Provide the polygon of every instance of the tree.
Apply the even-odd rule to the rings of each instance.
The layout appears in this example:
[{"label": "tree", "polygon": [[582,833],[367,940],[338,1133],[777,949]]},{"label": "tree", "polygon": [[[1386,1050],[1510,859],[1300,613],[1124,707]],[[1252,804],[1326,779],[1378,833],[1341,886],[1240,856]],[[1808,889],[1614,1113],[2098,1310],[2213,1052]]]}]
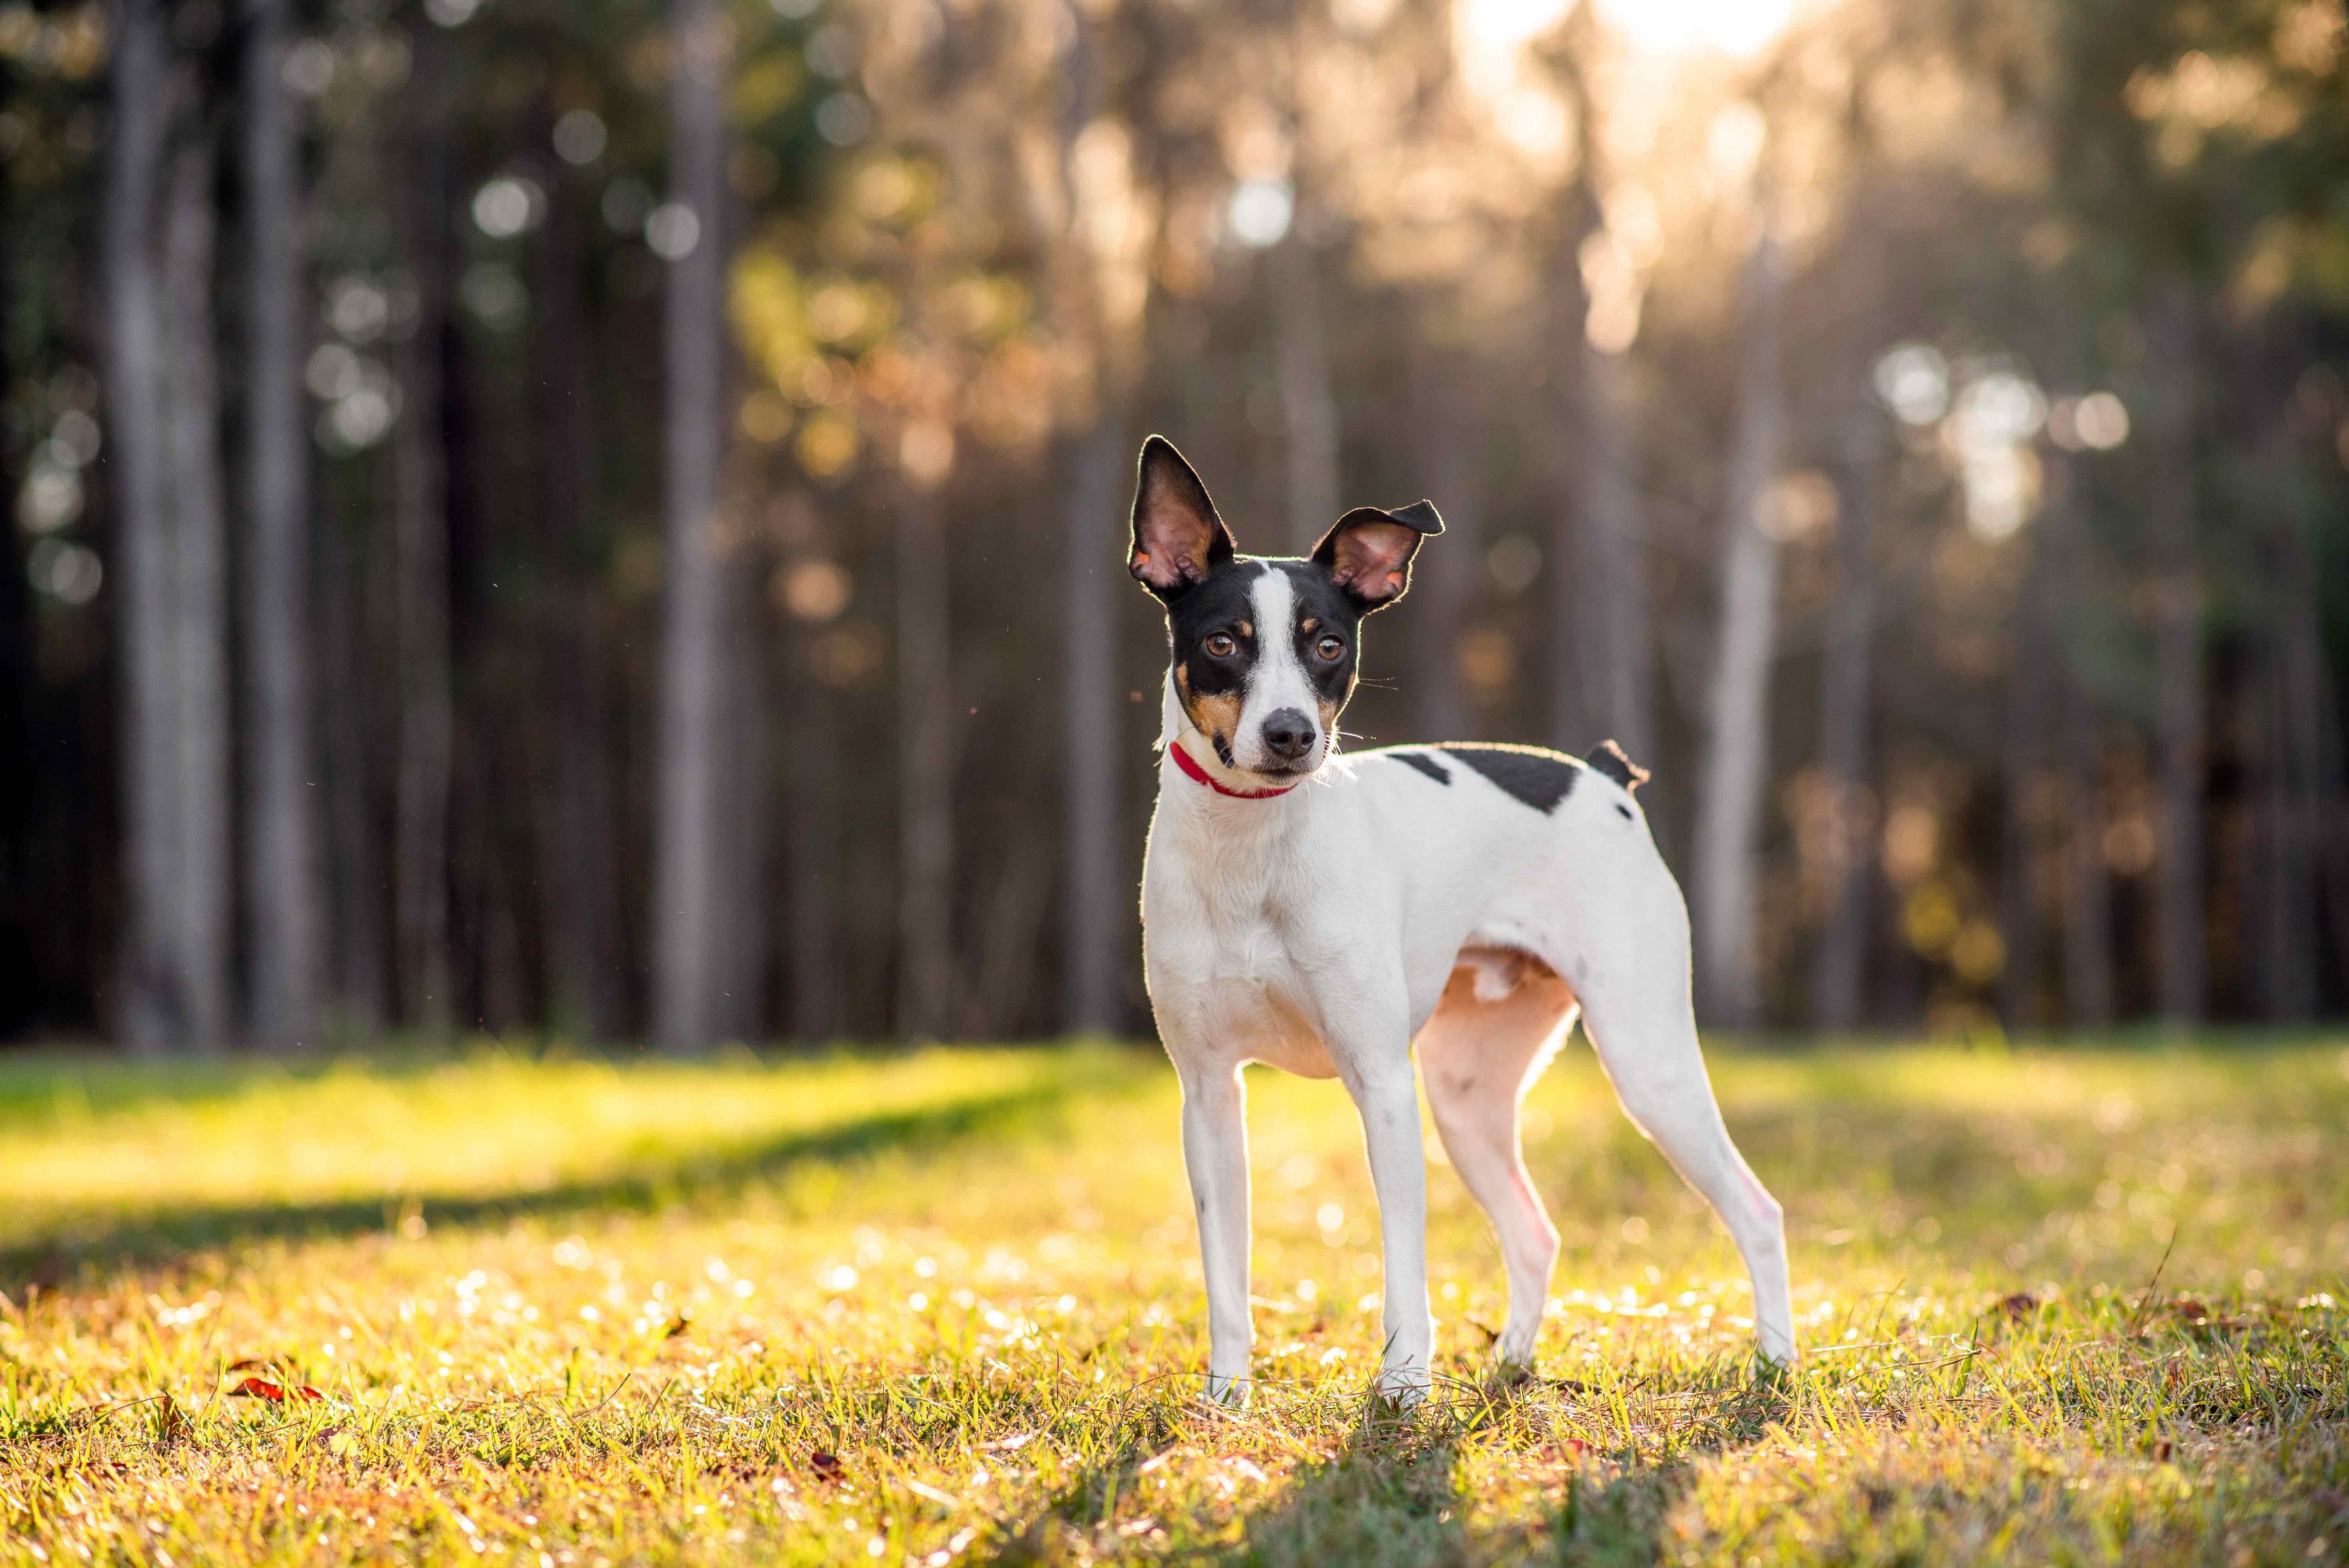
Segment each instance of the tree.
[{"label": "tree", "polygon": [[[585,192],[570,169],[558,164],[550,181],[546,218],[536,247],[533,328],[536,382],[540,524],[546,580],[541,601],[541,660],[553,733],[542,762],[545,827],[542,855],[551,1020],[595,1038],[613,1038],[626,1026],[626,997],[618,841],[606,725],[599,686],[604,659],[591,582],[597,464],[589,350],[592,325],[585,296]],[[552,114],[538,116],[542,134],[552,129]]]},{"label": "tree", "polygon": [[1847,1032],[1860,1021],[1874,870],[1869,746],[1876,581],[1873,553],[1882,479],[1885,418],[1863,381],[1855,380],[1840,422],[1837,454],[1836,595],[1830,609],[1820,691],[1820,760],[1832,798],[1833,832],[1826,917],[1817,955],[1813,995],[1813,1020],[1823,1029]]},{"label": "tree", "polygon": [[136,1050],[217,1049],[228,1031],[230,994],[224,586],[210,296],[212,258],[212,151],[193,61],[173,63],[160,0],[123,0],[114,18],[114,142],[107,174],[104,272],[108,407],[117,477],[125,681],[123,712],[129,923],[122,980],[122,1030]]},{"label": "tree", "polygon": [[1073,30],[1068,98],[1059,124],[1061,227],[1051,256],[1063,317],[1057,325],[1071,342],[1089,345],[1091,364],[1073,397],[1084,408],[1065,448],[1061,527],[1063,608],[1061,1023],[1072,1034],[1112,1034],[1124,1023],[1123,968],[1136,930],[1126,869],[1133,861],[1120,830],[1127,705],[1121,700],[1117,626],[1124,600],[1123,507],[1130,459],[1121,406],[1132,375],[1131,348],[1103,306],[1102,268],[1112,263],[1089,243],[1084,138],[1102,112],[1106,66],[1105,24],[1072,3],[1068,12]]},{"label": "tree", "polygon": [[418,87],[409,98],[398,196],[404,257],[415,293],[414,329],[399,348],[399,377],[407,408],[396,429],[394,457],[398,713],[393,859],[395,966],[406,1018],[429,1030],[446,1031],[455,1013],[449,936],[450,810],[455,719],[451,687],[448,458],[444,425],[450,259],[450,142],[455,63],[443,30],[419,14],[409,29]]},{"label": "tree", "polygon": [[1120,543],[1115,528],[1127,466],[1125,432],[1106,410],[1071,443],[1064,513],[1064,899],[1062,935],[1062,1021],[1071,1033],[1114,1033],[1123,1023],[1123,970],[1133,923],[1126,868],[1131,859],[1119,830],[1126,707],[1118,694],[1117,606],[1123,595],[1112,576],[1119,558],[1102,546]]},{"label": "tree", "polygon": [[719,514],[719,470],[726,428],[727,349],[724,315],[727,138],[723,101],[730,42],[727,15],[715,0],[673,0],[670,101],[670,199],[663,212],[670,229],[665,323],[666,389],[663,500],[666,536],[655,861],[653,1029],[668,1049],[688,1049],[713,1044],[730,1025],[729,954],[740,935],[729,928],[731,859],[743,850],[729,839],[731,758],[728,723],[741,679],[730,626],[729,542]]},{"label": "tree", "polygon": [[2207,704],[2203,624],[2206,609],[2198,538],[2196,391],[2198,325],[2192,294],[2181,281],[2158,292],[2147,324],[2154,397],[2150,434],[2155,472],[2147,518],[2156,596],[2156,726],[2158,756],[2158,872],[2160,1011],[2167,1025],[2186,1030],[2201,1022],[2207,1009],[2206,892],[2203,810]]},{"label": "tree", "polygon": [[1475,436],[1484,423],[1473,403],[1471,370],[1458,350],[1425,349],[1413,378],[1415,442],[1413,455],[1421,490],[1435,501],[1445,523],[1442,548],[1426,552],[1416,563],[1410,603],[1415,642],[1410,678],[1413,695],[1413,739],[1470,738],[1472,721],[1460,672],[1460,639],[1466,627],[1482,564],[1480,546],[1483,506]]},{"label": "tree", "polygon": [[273,1047],[315,1042],[329,932],[320,847],[320,795],[311,720],[309,454],[301,378],[305,352],[308,291],[302,261],[299,143],[285,74],[290,0],[251,0],[245,17],[243,158],[247,228],[248,411],[246,428],[250,526],[244,551],[245,653],[250,676],[245,839],[251,922],[247,1007],[253,1037]]},{"label": "tree", "polygon": [[1764,490],[1777,468],[1783,423],[1779,331],[1785,263],[1765,201],[1744,273],[1738,379],[1725,483],[1719,563],[1719,633],[1705,707],[1694,852],[1694,914],[1697,996],[1705,1015],[1717,1023],[1742,1026],[1756,1021],[1759,1006],[1754,933],[1759,824],[1769,761],[1768,682],[1775,651],[1779,552],[1762,514]]},{"label": "tree", "polygon": [[1557,483],[1566,503],[1559,515],[1554,573],[1550,735],[1557,743],[1575,752],[1615,738],[1635,759],[1654,762],[1655,746],[1653,657],[1632,443],[1620,382],[1629,339],[1615,341],[1619,326],[1599,317],[1589,274],[1630,268],[1605,218],[1602,156],[1605,121],[1589,58],[1598,46],[1596,12],[1586,5],[1570,25],[1574,36],[1551,56],[1567,87],[1577,129],[1577,171],[1562,193],[1554,286],[1556,380],[1562,390],[1565,465]]},{"label": "tree", "polygon": [[896,1031],[904,1038],[937,1038],[953,1028],[957,985],[953,937],[953,785],[956,732],[947,539],[932,484],[914,480],[895,505],[897,737],[899,787],[898,938]]}]

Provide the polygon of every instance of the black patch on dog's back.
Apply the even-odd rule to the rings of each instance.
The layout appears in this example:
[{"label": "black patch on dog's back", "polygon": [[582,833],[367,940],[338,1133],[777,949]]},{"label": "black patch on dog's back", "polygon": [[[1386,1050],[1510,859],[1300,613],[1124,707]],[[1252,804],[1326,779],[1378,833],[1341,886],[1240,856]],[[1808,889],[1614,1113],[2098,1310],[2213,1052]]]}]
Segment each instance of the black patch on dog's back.
[{"label": "black patch on dog's back", "polygon": [[1535,748],[1497,744],[1450,743],[1437,748],[1477,771],[1511,797],[1538,811],[1548,814],[1570,793],[1583,765],[1561,754]]},{"label": "black patch on dog's back", "polygon": [[1395,759],[1444,786],[1448,786],[1452,780],[1449,772],[1426,753],[1418,751],[1399,751],[1389,754]]},{"label": "black patch on dog's back", "polygon": [[1587,763],[1614,781],[1628,793],[1633,791],[1651,778],[1649,771],[1631,761],[1617,742],[1610,738],[1601,742]]}]

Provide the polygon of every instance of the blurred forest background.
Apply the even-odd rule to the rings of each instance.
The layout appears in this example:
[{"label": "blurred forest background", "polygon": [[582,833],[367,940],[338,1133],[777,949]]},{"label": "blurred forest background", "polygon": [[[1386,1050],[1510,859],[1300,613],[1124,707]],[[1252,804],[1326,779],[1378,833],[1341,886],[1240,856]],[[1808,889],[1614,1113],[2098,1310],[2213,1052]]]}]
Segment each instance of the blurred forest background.
[{"label": "blurred forest background", "polygon": [[2349,648],[2349,41],[2340,0],[6,0],[0,4],[0,475],[13,552],[0,584],[0,1037],[106,1035],[140,1051],[311,1046],[389,1031],[552,1030],[586,1038],[994,1037],[1146,1028],[1134,895],[1153,779],[1162,628],[1123,572],[1124,513],[1140,436],[1166,432],[1202,470],[1247,550],[1300,551],[1348,505],[1433,497],[1447,517],[1404,605],[1372,623],[1352,744],[1469,737],[1629,748],[1698,924],[1700,1005],[1715,1025],[1960,1033],[2311,1018],[2349,1007],[2349,837],[2338,672]]}]

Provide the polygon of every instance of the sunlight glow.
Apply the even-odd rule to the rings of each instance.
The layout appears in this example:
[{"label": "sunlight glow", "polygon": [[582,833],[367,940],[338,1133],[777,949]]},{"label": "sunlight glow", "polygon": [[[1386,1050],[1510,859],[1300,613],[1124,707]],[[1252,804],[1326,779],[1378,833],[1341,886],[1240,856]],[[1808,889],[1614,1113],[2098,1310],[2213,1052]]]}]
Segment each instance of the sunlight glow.
[{"label": "sunlight glow", "polygon": [[[1572,128],[1546,73],[1530,59],[1533,47],[1568,16],[1578,0],[1457,0],[1454,15],[1456,47],[1470,94],[1484,103],[1505,139],[1537,163],[1554,162],[1572,151]],[[1610,32],[1651,70],[1675,71],[1682,57],[1717,54],[1741,59],[1763,50],[1792,23],[1800,0],[1589,0]]]},{"label": "sunlight glow", "polygon": [[1543,162],[1562,157],[1569,142],[1565,109],[1527,59],[1528,46],[1557,25],[1568,13],[1572,0],[1459,0],[1454,17],[1456,44],[1464,78],[1472,95],[1485,104],[1504,138],[1526,155]]},{"label": "sunlight glow", "polygon": [[[1597,0],[1601,15],[1638,51],[1665,55],[1716,50],[1738,57],[1753,56],[1770,43],[1793,20],[1794,0]],[[1524,0],[1524,9],[1534,9],[1542,0]]]}]

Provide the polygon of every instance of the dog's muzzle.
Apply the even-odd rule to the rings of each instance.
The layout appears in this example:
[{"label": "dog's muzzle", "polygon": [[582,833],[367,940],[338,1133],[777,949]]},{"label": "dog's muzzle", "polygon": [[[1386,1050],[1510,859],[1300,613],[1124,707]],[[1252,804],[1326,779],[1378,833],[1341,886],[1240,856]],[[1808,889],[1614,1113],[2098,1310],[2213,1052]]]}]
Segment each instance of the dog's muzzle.
[{"label": "dog's muzzle", "polygon": [[1277,710],[1263,721],[1260,732],[1261,740],[1268,758],[1278,766],[1293,767],[1309,756],[1319,738],[1313,719],[1300,709],[1289,707]]}]

